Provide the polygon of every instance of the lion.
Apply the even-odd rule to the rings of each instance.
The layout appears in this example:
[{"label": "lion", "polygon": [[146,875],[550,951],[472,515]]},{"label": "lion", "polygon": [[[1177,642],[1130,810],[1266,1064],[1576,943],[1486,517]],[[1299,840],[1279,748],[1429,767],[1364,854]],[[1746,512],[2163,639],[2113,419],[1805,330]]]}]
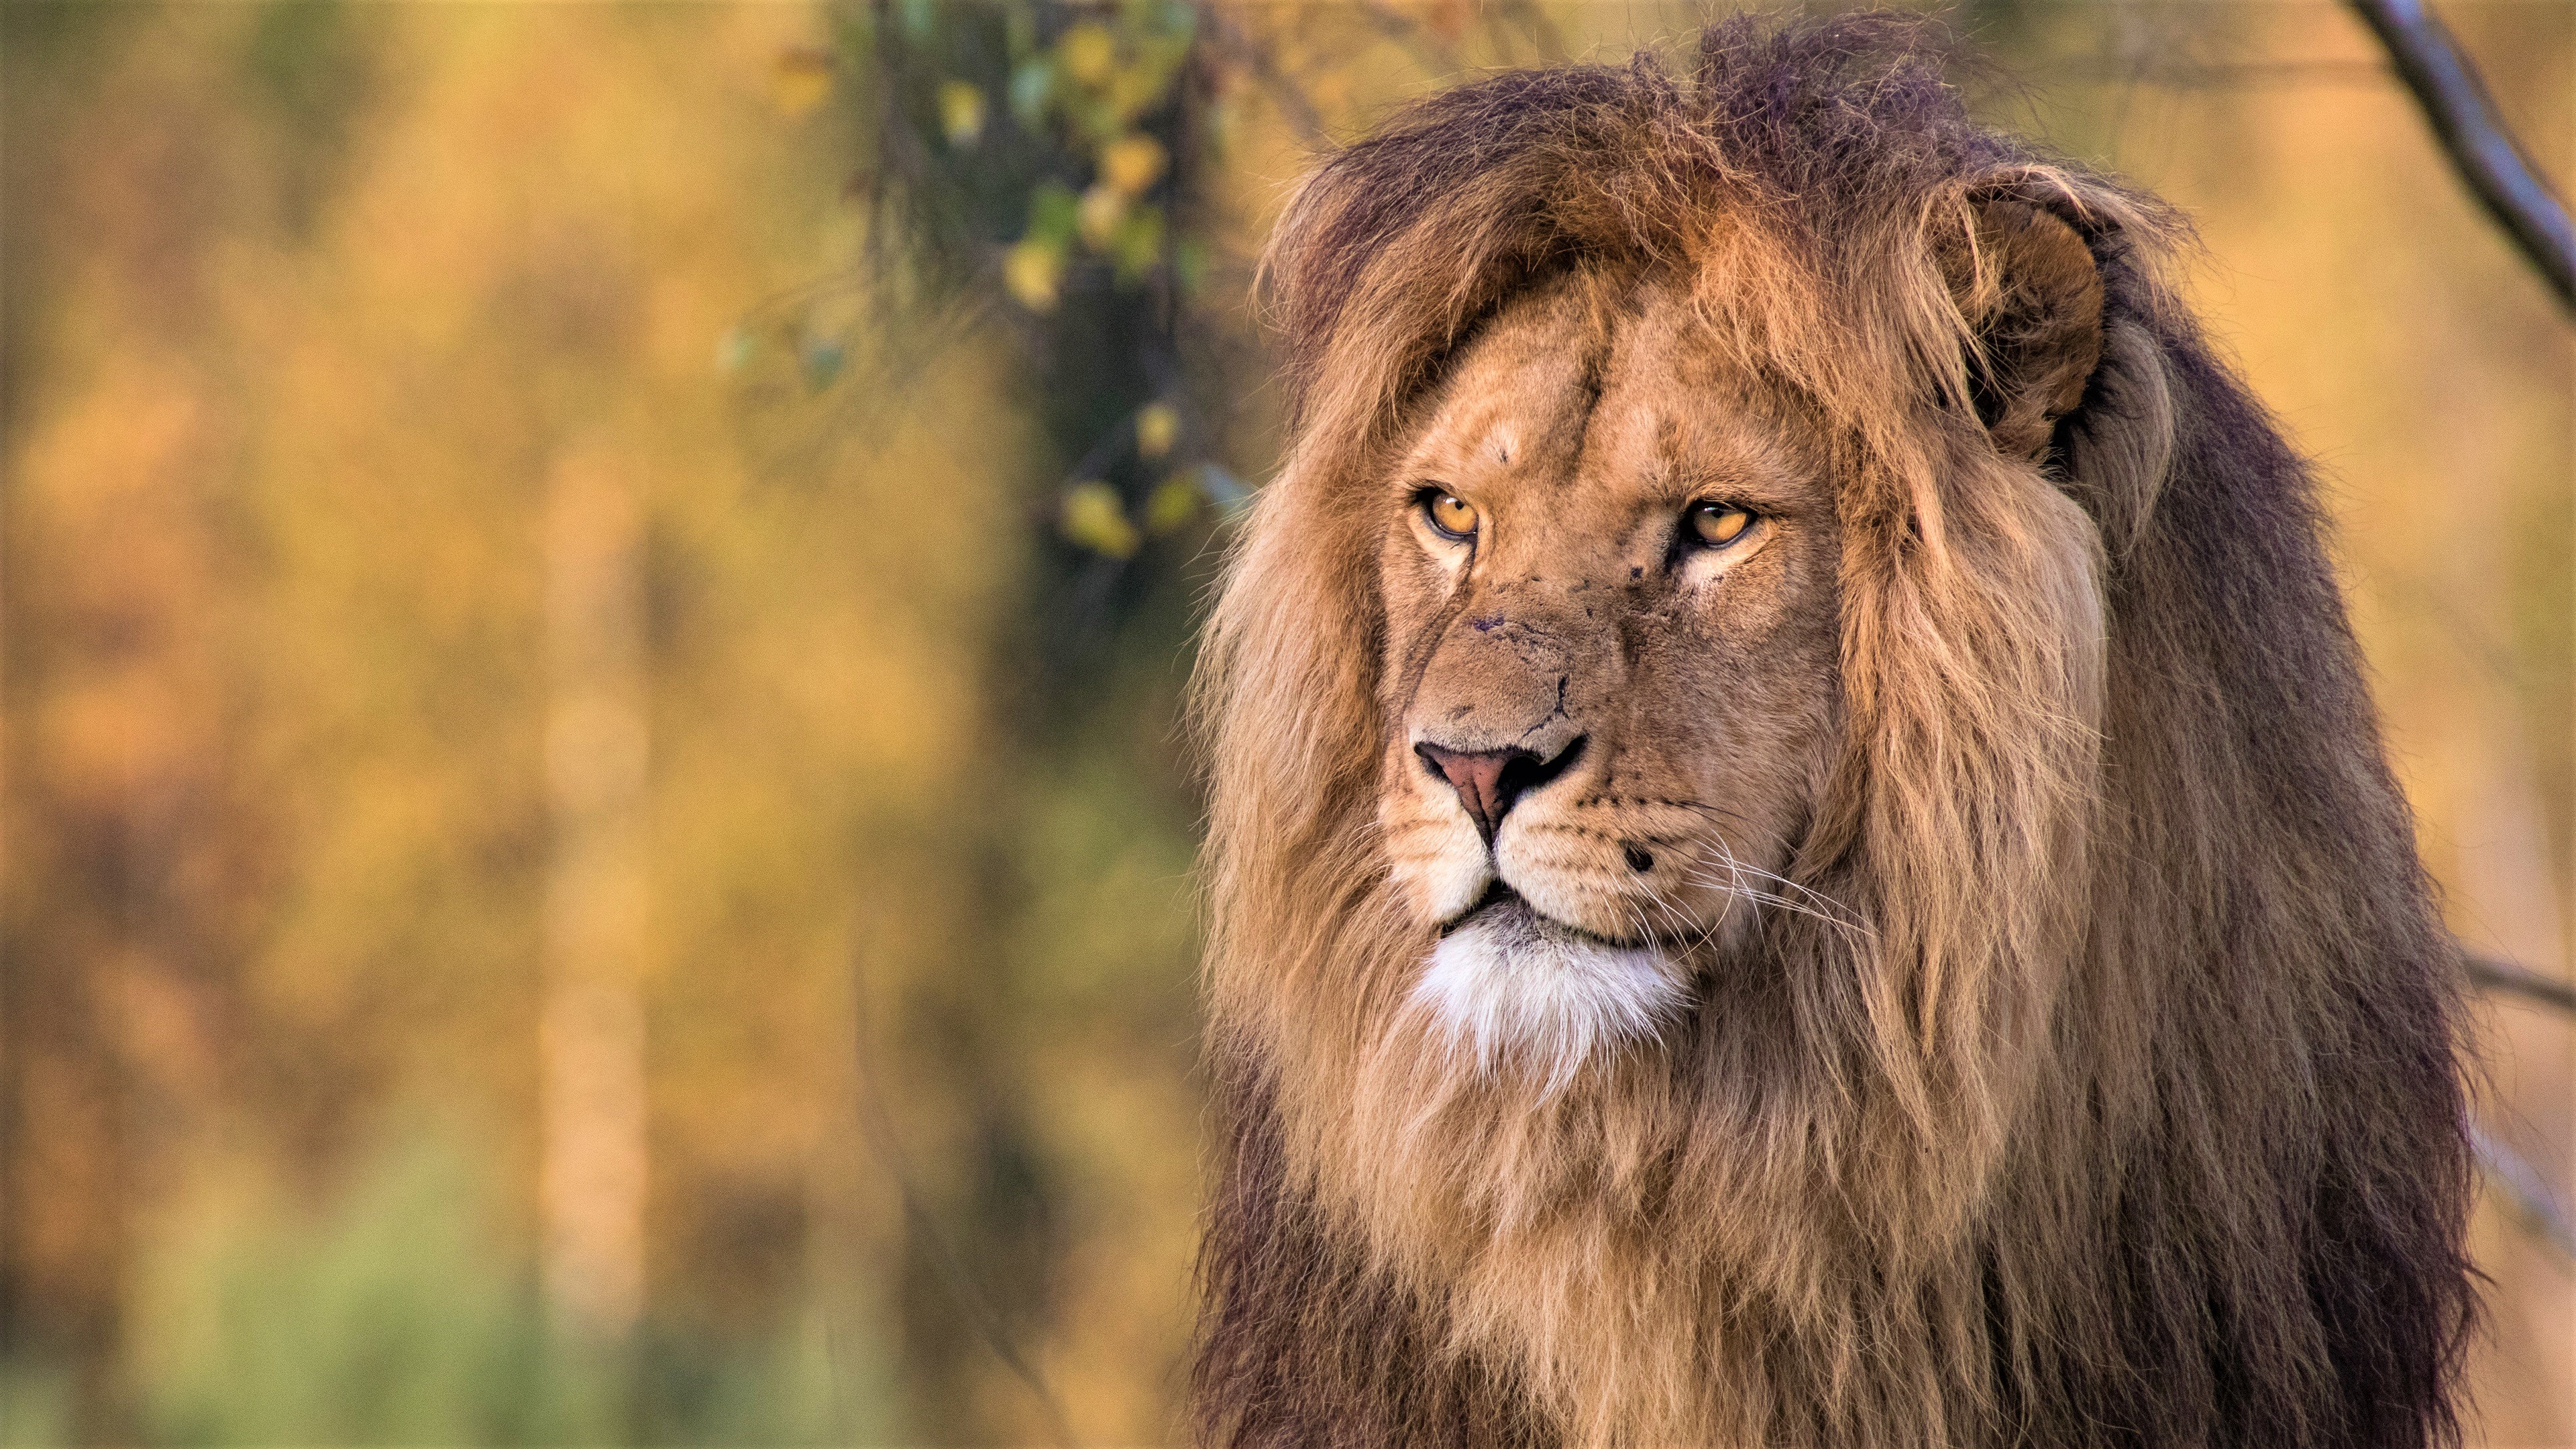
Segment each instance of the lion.
[{"label": "lion", "polygon": [[2382,750],[2303,462],[2200,336],[2167,280],[2188,228],[2153,198],[1972,123],[1927,24],[1871,15],[1708,30],[1686,81],[1651,60],[1497,75],[1424,101],[1323,163],[1292,199],[1265,261],[1291,396],[1290,447],[1231,555],[1205,634],[1197,702],[1210,760],[1208,1051],[1226,1130],[1206,1240],[1191,1428],[1206,1445],[2395,1446],[2457,1441],[2459,1365],[2475,1320],[2458,972]]}]

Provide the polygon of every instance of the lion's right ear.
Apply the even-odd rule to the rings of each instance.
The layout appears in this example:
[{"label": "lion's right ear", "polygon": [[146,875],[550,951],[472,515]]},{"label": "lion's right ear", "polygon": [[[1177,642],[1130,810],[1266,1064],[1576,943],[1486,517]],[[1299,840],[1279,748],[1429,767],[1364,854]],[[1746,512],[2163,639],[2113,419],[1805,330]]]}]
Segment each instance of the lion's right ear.
[{"label": "lion's right ear", "polygon": [[2009,456],[2037,458],[2046,452],[2056,420],[2079,405],[2104,352],[2104,285],[2092,249],[2070,221],[2022,187],[1971,190],[1935,227],[1934,250],[1965,333],[1967,395],[1998,449]]}]

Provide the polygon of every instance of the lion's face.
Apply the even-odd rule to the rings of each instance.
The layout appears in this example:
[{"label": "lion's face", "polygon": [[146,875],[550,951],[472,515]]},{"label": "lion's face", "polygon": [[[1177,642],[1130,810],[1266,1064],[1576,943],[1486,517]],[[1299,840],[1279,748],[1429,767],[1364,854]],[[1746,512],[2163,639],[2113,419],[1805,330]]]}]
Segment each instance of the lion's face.
[{"label": "lion's face", "polygon": [[1425,407],[1384,492],[1381,562],[1389,720],[1378,811],[1391,870],[1421,922],[1439,934],[1415,996],[1487,1058],[1520,1058],[1562,1077],[1598,1044],[1650,1032],[1686,1000],[1694,974],[1718,967],[1760,908],[1814,909],[1783,876],[1829,765],[1837,718],[1837,533],[1827,460],[1811,423],[1729,358],[1677,291],[1572,280],[1520,297],[1482,329]]}]

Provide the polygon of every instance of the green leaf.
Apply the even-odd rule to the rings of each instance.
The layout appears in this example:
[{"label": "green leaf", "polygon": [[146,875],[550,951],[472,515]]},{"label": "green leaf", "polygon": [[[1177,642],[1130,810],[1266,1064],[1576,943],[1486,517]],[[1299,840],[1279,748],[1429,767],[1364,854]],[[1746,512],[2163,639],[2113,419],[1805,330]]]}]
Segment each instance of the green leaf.
[{"label": "green leaf", "polygon": [[801,360],[808,387],[818,391],[830,385],[840,373],[846,360],[846,349],[839,341],[826,338],[808,339],[802,350]]},{"label": "green leaf", "polygon": [[941,86],[939,94],[943,131],[952,148],[963,149],[973,146],[980,137],[984,125],[985,109],[984,92],[978,87],[963,80],[951,80]]},{"label": "green leaf", "polygon": [[1056,54],[1068,78],[1085,87],[1098,87],[1110,79],[1117,62],[1118,42],[1109,28],[1096,21],[1085,20],[1069,27],[1057,41]]},{"label": "green leaf", "polygon": [[1006,253],[1003,262],[1003,282],[1015,299],[1031,310],[1042,313],[1051,312],[1058,303],[1064,267],[1062,244],[1032,238],[1018,243]]},{"label": "green leaf", "polygon": [[1133,556],[1142,540],[1134,523],[1128,518],[1115,491],[1102,481],[1081,481],[1068,488],[1063,496],[1059,528],[1068,539],[1105,556],[1121,559]]},{"label": "green leaf", "polygon": [[1050,180],[1040,183],[1031,190],[1027,238],[1060,249],[1070,244],[1078,231],[1080,220],[1080,202],[1076,193],[1062,183]]},{"label": "green leaf", "polygon": [[1158,206],[1142,205],[1133,209],[1116,229],[1109,250],[1115,262],[1118,279],[1126,284],[1141,280],[1161,259],[1165,230],[1163,213]]},{"label": "green leaf", "polygon": [[1056,72],[1052,62],[1043,56],[1022,63],[1012,71],[1008,88],[1010,110],[1024,125],[1033,129],[1042,123],[1055,92]]},{"label": "green leaf", "polygon": [[1135,417],[1134,426],[1138,453],[1146,459],[1159,459],[1170,453],[1178,439],[1181,421],[1178,409],[1168,401],[1157,401],[1140,408]]},{"label": "green leaf", "polygon": [[1164,481],[1149,498],[1146,509],[1146,530],[1154,536],[1166,535],[1186,525],[1196,516],[1202,500],[1201,487],[1188,473],[1176,473]]}]

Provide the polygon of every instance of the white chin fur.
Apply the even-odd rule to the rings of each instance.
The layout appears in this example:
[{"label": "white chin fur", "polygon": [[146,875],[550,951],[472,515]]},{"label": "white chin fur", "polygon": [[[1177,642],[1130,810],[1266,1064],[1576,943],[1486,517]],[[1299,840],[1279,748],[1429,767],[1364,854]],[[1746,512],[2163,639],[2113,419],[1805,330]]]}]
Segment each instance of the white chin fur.
[{"label": "white chin fur", "polygon": [[1516,904],[1488,910],[1452,931],[1437,943],[1412,994],[1487,1071],[1504,1062],[1545,1075],[1549,1092],[1560,1090],[1595,1051],[1649,1035],[1683,1008],[1687,994],[1684,971],[1659,950],[1610,945],[1575,934]]}]

